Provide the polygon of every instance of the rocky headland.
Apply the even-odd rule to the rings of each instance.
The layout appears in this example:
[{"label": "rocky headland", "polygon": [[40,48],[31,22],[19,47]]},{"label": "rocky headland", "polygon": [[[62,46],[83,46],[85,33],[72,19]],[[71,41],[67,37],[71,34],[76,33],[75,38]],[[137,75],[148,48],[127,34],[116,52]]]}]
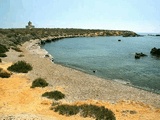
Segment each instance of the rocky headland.
[{"label": "rocky headland", "polygon": [[48,42],[65,38],[80,37],[88,37],[105,36],[118,36],[133,37],[140,36],[134,32],[130,31],[116,30],[103,30],[85,29],[62,29],[58,28],[50,29],[39,28],[29,29],[24,29],[20,28],[18,29],[0,29],[0,43],[9,47],[11,46],[15,46],[17,45],[25,42],[32,39],[43,39],[41,40],[47,39],[47,43]]}]

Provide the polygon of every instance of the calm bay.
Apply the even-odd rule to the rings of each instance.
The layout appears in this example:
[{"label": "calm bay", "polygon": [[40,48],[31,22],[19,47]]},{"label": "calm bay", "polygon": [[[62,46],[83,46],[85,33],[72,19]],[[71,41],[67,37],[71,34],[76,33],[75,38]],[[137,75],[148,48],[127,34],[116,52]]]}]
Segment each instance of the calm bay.
[{"label": "calm bay", "polygon": [[[150,50],[154,47],[160,48],[160,37],[153,36],[135,37],[110,36],[112,37],[86,37],[72,38],[68,38],[54,42],[48,43],[41,47],[45,49],[54,57],[54,62],[69,67],[80,70],[89,74],[92,74],[99,77],[112,80],[137,87],[142,89],[151,91],[160,94],[160,58],[155,57],[150,54]],[[139,59],[135,59],[134,56],[136,52],[141,54],[141,52],[148,55]]]}]

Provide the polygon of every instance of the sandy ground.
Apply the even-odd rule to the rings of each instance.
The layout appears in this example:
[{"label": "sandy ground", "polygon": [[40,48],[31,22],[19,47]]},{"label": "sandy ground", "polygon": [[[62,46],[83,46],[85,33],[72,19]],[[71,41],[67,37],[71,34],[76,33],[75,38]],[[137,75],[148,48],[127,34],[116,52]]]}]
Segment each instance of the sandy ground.
[{"label": "sandy ground", "polygon": [[[8,57],[1,59],[4,61],[0,64],[0,68],[6,69],[13,63],[20,60],[24,60],[33,65],[33,70],[26,74],[14,74],[9,78],[0,78],[0,120],[11,120],[9,119],[18,120],[55,120],[89,120],[92,118],[83,118],[78,115],[70,117],[66,117],[53,112],[50,108],[53,101],[42,97],[41,96],[44,92],[52,90],[58,90],[62,92],[66,95],[65,99],[59,101],[63,103],[74,104],[83,104],[81,103],[93,104],[101,106],[102,105],[112,110],[115,114],[117,120],[158,120],[160,117],[160,95],[145,91],[141,90],[112,81],[108,80],[101,79],[91,75],[86,74],[76,70],[52,63],[49,57],[45,57],[46,54],[48,54],[45,50],[41,50],[37,43],[39,41],[33,41],[27,42],[21,46],[22,52],[16,52],[13,50],[7,53]],[[40,76],[45,79],[50,83],[49,87],[43,88],[38,88],[32,89],[30,88],[32,81]],[[23,54],[25,57],[18,57]],[[129,111],[134,111],[134,115],[132,112]]]}]

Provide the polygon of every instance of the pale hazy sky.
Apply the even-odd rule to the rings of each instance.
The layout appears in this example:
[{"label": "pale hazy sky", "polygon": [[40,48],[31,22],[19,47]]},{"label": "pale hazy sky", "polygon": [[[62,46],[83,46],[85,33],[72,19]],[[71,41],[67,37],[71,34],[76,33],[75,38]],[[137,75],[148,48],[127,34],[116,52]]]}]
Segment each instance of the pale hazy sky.
[{"label": "pale hazy sky", "polygon": [[36,27],[51,28],[79,28],[100,29],[104,29],[125,30],[129,30],[137,32],[151,32],[160,33],[160,0],[0,0],[0,28],[24,28],[28,21],[32,21],[35,26]]}]

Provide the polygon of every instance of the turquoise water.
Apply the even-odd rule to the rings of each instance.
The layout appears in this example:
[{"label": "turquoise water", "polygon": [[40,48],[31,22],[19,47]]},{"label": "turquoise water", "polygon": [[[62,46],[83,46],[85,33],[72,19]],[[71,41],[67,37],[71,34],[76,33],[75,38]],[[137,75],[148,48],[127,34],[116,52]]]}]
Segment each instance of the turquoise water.
[{"label": "turquoise water", "polygon": [[[160,48],[160,37],[151,36],[137,37],[123,37],[120,36],[116,37],[95,37],[73,38],[69,38],[62,40],[50,43],[45,44],[42,48],[46,49],[50,54],[54,56],[54,62],[60,64],[74,68],[103,78],[112,80],[121,81],[125,81],[131,85],[147,90],[155,92],[160,94],[160,58],[157,58],[150,55],[150,50],[154,47]],[[149,56],[139,59],[135,59],[134,56],[135,52],[143,52]],[[121,42],[118,42],[118,39],[121,39]]]}]

